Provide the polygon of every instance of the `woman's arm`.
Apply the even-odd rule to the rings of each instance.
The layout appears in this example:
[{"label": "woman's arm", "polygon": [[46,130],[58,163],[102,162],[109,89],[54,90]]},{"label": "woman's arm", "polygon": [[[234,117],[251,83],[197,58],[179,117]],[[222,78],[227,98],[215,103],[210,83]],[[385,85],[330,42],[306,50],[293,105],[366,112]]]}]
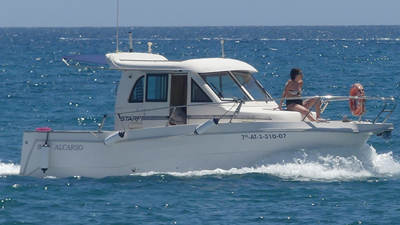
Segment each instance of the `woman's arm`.
[{"label": "woman's arm", "polygon": [[278,108],[281,110],[282,110],[283,98],[287,97],[288,85],[290,81],[289,80],[286,84],[283,92],[281,98]]}]

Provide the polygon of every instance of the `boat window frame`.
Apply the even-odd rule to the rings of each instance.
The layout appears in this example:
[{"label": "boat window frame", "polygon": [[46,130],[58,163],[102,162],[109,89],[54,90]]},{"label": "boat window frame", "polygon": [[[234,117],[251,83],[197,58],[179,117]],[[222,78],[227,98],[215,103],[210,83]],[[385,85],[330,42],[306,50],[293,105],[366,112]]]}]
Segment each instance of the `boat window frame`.
[{"label": "boat window frame", "polygon": [[[193,78],[191,78],[191,94],[190,99],[191,97],[190,101],[193,102],[213,102],[213,101],[207,94]],[[207,101],[197,100],[196,100],[193,98],[195,93],[193,92],[195,92],[194,88],[196,87],[199,93],[207,98]]]},{"label": "boat window frame", "polygon": [[[271,96],[260,83],[250,72],[246,71],[230,71],[230,73],[237,82],[240,85],[244,92],[245,92],[251,97],[253,101],[265,101],[272,100],[272,98]],[[255,98],[255,95],[252,94],[251,87],[246,87],[246,84],[242,82],[241,81],[238,77],[240,75],[236,73],[242,73],[245,75],[249,75],[254,83],[258,89],[257,91],[262,91],[263,95],[264,98],[262,99]]]},{"label": "boat window frame", "polygon": [[[243,89],[242,85],[240,83],[231,73],[231,71],[218,71],[220,72],[203,73],[199,73],[200,76],[204,81],[216,95],[222,101],[229,101],[241,99],[242,100],[248,101],[253,100],[251,96],[247,91]],[[208,82],[207,83],[206,77],[210,77],[218,75],[219,74],[224,74],[228,75],[225,77],[229,77],[232,82],[237,86],[237,90],[240,90],[244,98],[239,98],[236,96],[231,97],[233,98],[229,98],[221,96],[221,94],[224,92],[219,93],[215,90],[220,88],[222,87],[216,87]],[[220,85],[222,84],[222,80],[220,80]],[[225,93],[229,95],[231,94],[227,93]],[[221,75],[220,78],[222,77]]]},{"label": "boat window frame", "polygon": [[[145,91],[144,87],[145,87],[144,79],[145,75],[143,75],[139,77],[136,81],[133,87],[130,95],[128,99],[128,103],[143,103],[145,98],[144,99],[145,95]],[[137,99],[132,100],[132,98],[135,92],[135,90],[138,86],[139,82],[142,82],[142,99],[141,101],[139,100],[135,100]]]},{"label": "boat window frame", "polygon": [[[169,88],[168,90],[169,82],[169,74],[167,73],[148,73],[150,74],[146,74],[146,81],[145,88],[146,86],[145,97],[145,101],[148,102],[168,102],[168,94]],[[153,77],[161,77],[165,78],[159,81],[161,81],[163,86],[155,87],[149,87],[150,82],[149,79]],[[156,97],[158,95],[163,98],[150,98],[148,97],[152,95],[154,95]],[[154,90],[155,92],[160,91],[158,92],[162,94],[161,95],[156,93],[150,95],[150,92]]]}]

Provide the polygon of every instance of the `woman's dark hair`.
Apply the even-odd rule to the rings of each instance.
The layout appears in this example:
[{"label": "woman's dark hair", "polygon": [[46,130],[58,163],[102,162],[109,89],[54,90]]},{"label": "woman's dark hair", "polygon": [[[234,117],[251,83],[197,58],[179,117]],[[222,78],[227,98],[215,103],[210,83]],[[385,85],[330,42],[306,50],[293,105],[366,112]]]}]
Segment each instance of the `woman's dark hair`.
[{"label": "woman's dark hair", "polygon": [[297,68],[293,68],[291,71],[290,75],[291,79],[291,80],[295,80],[295,77],[300,74],[302,74],[302,73],[301,69]]}]

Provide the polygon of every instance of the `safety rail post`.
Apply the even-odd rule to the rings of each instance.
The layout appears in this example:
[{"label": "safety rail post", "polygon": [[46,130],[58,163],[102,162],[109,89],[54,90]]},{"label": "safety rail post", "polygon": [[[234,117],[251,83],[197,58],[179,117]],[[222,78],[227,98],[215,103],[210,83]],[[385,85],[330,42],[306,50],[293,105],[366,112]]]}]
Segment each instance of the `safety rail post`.
[{"label": "safety rail post", "polygon": [[231,123],[235,115],[240,113],[241,108],[244,101],[240,99],[239,102],[239,104],[232,116],[229,122],[230,123]]},{"label": "safety rail post", "polygon": [[105,121],[105,120],[107,117],[107,115],[104,115],[103,117],[103,121],[102,122],[99,126],[98,132],[101,132],[102,127],[103,128]]},{"label": "safety rail post", "polygon": [[323,113],[327,107],[330,103],[330,101],[325,101],[321,99],[321,102],[320,113]]},{"label": "safety rail post", "polygon": [[394,97],[390,98],[391,101],[392,99],[393,105],[394,105],[392,109],[390,109],[386,110],[386,108],[388,104],[386,100],[387,99],[383,97],[381,98],[384,103],[384,106],[380,113],[378,115],[373,122],[375,124],[382,114],[384,112],[389,112],[389,113],[385,118],[382,123],[385,123],[387,120],[391,115],[395,109],[396,107],[396,103]]}]

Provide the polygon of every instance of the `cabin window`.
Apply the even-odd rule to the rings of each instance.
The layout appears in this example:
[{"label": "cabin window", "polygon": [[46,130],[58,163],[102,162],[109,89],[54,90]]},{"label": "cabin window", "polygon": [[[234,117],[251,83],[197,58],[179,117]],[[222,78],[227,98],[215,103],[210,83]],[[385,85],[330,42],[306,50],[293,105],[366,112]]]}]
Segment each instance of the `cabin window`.
[{"label": "cabin window", "polygon": [[191,102],[212,102],[212,101],[209,97],[200,87],[192,78],[191,83]]},{"label": "cabin window", "polygon": [[144,98],[143,99],[144,93],[144,76],[143,76],[139,78],[135,83],[129,98],[129,103],[132,103],[143,102]]},{"label": "cabin window", "polygon": [[217,73],[214,73],[200,74],[201,76],[204,80],[221,100],[234,100],[239,99],[246,100],[250,100],[249,98],[243,91],[240,87],[233,79],[229,74],[228,72],[221,72]]},{"label": "cabin window", "polygon": [[255,100],[266,100],[268,95],[266,92],[259,83],[250,73],[246,72],[234,71],[236,72],[232,72],[233,74],[240,83],[252,96]]},{"label": "cabin window", "polygon": [[146,101],[155,102],[167,102],[168,84],[168,74],[147,74],[146,85]]}]

